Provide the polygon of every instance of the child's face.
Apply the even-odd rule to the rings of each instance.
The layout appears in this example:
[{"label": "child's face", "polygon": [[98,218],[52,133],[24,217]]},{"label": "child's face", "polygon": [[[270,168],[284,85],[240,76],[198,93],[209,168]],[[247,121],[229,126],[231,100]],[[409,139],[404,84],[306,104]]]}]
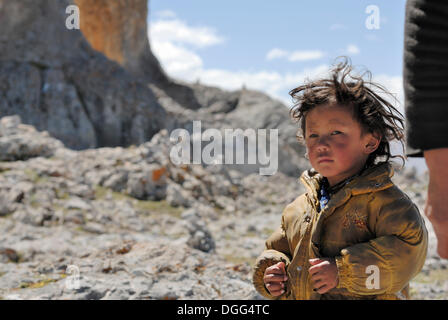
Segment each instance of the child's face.
[{"label": "child's face", "polygon": [[370,133],[368,133],[361,137],[361,126],[356,120],[352,118],[350,111],[340,106],[322,105],[315,108],[308,112],[305,121],[305,140],[310,162],[313,168],[329,180],[331,186],[358,172],[364,166],[369,154],[377,149],[380,141]]}]

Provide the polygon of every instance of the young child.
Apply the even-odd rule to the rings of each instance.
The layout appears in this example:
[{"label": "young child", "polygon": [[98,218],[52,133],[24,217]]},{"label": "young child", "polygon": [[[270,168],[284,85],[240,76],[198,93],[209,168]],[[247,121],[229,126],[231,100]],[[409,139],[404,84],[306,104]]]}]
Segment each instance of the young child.
[{"label": "young child", "polygon": [[[347,60],[333,67],[331,78],[310,82],[292,90],[290,94],[297,102],[291,112],[293,119],[300,121],[299,140],[304,141],[312,168],[303,172],[300,179],[307,191],[298,197],[283,210],[280,228],[267,239],[265,250],[257,260],[254,269],[253,282],[258,292],[270,299],[409,299],[409,282],[421,270],[426,257],[428,236],[424,221],[413,201],[390,180],[395,171],[388,159],[396,157],[391,155],[389,141],[396,139],[403,144],[404,134],[397,121],[403,126],[402,114],[372,89],[378,89],[387,93],[382,87],[350,73],[352,68]],[[385,156],[385,161],[376,161]]]}]

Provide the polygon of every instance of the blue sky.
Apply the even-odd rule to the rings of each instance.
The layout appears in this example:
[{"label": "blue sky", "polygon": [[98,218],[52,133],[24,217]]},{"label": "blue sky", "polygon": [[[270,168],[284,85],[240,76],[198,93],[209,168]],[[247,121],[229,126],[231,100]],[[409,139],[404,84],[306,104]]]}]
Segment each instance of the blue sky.
[{"label": "blue sky", "polygon": [[[369,69],[378,80],[383,82],[399,95],[402,65],[403,31],[405,0],[382,1],[343,0],[339,1],[327,0],[305,1],[273,1],[237,0],[219,1],[193,0],[150,0],[149,7],[150,37],[154,52],[170,75],[187,80],[199,79],[202,83],[216,85],[229,89],[237,89],[244,82],[246,86],[266,92],[288,103],[287,91],[297,85],[306,76],[310,77],[323,71],[340,55],[348,55],[360,70]],[[364,24],[370,15],[365,9],[370,5],[375,5],[379,10],[380,21],[379,29],[368,29]],[[184,60],[176,60],[174,56],[177,49]]]},{"label": "blue sky", "polygon": [[[288,91],[301,84],[307,78],[315,78],[325,74],[336,57],[342,55],[348,56],[359,72],[370,70],[374,80],[382,84],[400,100],[396,107],[403,113],[402,65],[405,0],[379,0],[375,1],[355,0],[316,0],[312,1],[292,0],[275,1],[235,0],[220,1],[200,0],[149,0],[148,24],[151,47],[167,73],[172,77],[192,82],[198,80],[202,83],[230,90],[240,89],[243,84],[248,88],[262,91],[281,101],[288,107],[293,106]],[[373,11],[365,12],[373,4],[379,12],[379,28],[368,29],[365,20],[372,22]]]}]

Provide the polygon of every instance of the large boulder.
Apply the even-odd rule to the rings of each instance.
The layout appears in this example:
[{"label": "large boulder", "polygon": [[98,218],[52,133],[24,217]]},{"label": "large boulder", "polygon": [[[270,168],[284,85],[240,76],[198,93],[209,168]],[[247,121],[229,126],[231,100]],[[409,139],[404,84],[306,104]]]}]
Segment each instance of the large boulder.
[{"label": "large boulder", "polygon": [[57,150],[63,148],[64,146],[60,141],[50,136],[47,131],[39,132],[32,126],[22,124],[19,116],[8,116],[0,119],[0,161],[9,161],[26,160],[35,157],[50,157],[54,155]]}]

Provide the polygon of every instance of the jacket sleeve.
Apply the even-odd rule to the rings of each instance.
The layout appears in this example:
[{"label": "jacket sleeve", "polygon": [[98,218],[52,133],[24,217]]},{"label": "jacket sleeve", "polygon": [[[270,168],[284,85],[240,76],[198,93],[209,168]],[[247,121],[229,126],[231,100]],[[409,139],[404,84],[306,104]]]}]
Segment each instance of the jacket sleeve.
[{"label": "jacket sleeve", "polygon": [[266,298],[273,300],[285,299],[285,294],[278,296],[272,296],[264,285],[264,280],[263,280],[265,269],[270,266],[282,261],[285,263],[285,268],[286,270],[291,260],[291,255],[287,238],[285,232],[283,214],[282,217],[282,222],[280,227],[269,237],[265,243],[265,249],[257,259],[255,263],[253,275],[253,283],[257,291]]},{"label": "jacket sleeve", "polygon": [[339,256],[335,257],[339,275],[339,283],[337,288],[345,288],[349,291],[361,295],[393,294],[403,289],[410,280],[418,274],[423,266],[426,258],[427,250],[428,236],[424,221],[415,205],[407,196],[403,197],[383,206],[371,207],[379,213],[375,215],[377,219],[374,224],[375,238],[367,242],[361,243],[342,249]]}]

